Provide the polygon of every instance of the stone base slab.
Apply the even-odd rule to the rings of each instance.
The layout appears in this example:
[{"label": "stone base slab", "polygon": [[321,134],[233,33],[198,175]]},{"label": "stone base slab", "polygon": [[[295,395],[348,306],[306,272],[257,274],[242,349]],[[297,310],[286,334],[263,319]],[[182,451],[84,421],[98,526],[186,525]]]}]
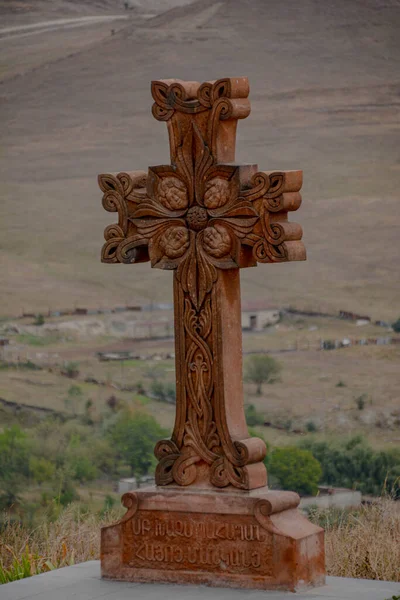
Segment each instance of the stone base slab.
[{"label": "stone base slab", "polygon": [[101,529],[101,570],[103,578],[140,582],[163,582],[185,584],[202,584],[219,587],[294,590],[325,584],[324,531],[310,522],[298,511],[299,496],[292,492],[270,491],[266,487],[251,491],[186,489],[171,487],[149,487],[123,495],[122,502],[128,511],[118,523]]}]

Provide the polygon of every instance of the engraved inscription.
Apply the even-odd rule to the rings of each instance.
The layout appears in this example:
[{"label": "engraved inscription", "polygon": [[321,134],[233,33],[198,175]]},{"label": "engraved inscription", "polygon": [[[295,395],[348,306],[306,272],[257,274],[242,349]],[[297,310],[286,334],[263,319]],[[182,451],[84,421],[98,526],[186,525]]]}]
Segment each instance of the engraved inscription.
[{"label": "engraved inscription", "polygon": [[258,524],[249,524],[221,523],[211,519],[204,522],[195,522],[191,520],[170,518],[166,519],[156,519],[152,522],[148,519],[138,517],[132,521],[132,528],[134,535],[145,535],[150,533],[156,537],[176,537],[218,539],[250,541],[256,540],[261,541],[265,540],[265,532],[261,532],[260,528]]},{"label": "engraved inscription", "polygon": [[244,571],[265,576],[272,576],[272,550],[270,534],[261,528],[252,516],[228,515],[192,513],[166,513],[155,511],[138,511],[133,519],[124,525],[124,537],[123,562],[133,568],[188,570],[205,570],[209,571],[239,573]]},{"label": "engraved inscription", "polygon": [[[230,567],[239,567],[247,569],[251,567],[257,568],[261,567],[261,553],[257,551],[238,549],[229,549],[210,547],[202,547],[195,545],[188,548],[175,545],[147,543],[147,542],[139,545],[135,552],[134,558],[144,561],[152,562],[179,563],[187,562],[191,565],[198,565],[210,567],[219,567],[224,570]],[[129,566],[137,566],[134,560],[129,562]]]}]

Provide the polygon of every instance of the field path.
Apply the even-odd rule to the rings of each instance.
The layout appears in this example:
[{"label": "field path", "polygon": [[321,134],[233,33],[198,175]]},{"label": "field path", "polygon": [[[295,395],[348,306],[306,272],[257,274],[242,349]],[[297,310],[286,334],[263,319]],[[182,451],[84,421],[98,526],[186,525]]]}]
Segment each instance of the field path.
[{"label": "field path", "polygon": [[0,29],[0,39],[9,38],[9,37],[18,38],[24,37],[30,35],[35,35],[50,31],[54,31],[60,29],[73,28],[102,23],[115,20],[128,19],[130,15],[99,15],[97,16],[87,16],[75,18],[69,18],[59,19],[30,24],[8,27]]}]

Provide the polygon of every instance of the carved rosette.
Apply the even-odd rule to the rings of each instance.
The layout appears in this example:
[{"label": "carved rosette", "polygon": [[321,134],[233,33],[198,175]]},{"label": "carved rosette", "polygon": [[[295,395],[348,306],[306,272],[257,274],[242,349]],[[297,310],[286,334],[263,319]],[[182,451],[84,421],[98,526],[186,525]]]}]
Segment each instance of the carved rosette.
[{"label": "carved rosette", "polygon": [[236,122],[250,113],[247,78],[204,82],[159,81],[152,84],[153,116],[167,122],[170,140],[171,165],[150,167],[147,174],[138,172],[98,176],[103,194],[103,205],[106,210],[119,213],[119,224],[106,227],[102,261],[129,263],[150,260],[153,267],[175,270],[175,308],[179,331],[177,359],[183,374],[179,381],[176,423],[172,438],[158,443],[154,452],[159,461],[156,473],[157,485],[177,484],[184,486],[194,483],[198,477],[198,468],[207,465],[209,481],[216,487],[232,486],[244,489],[252,487],[251,474],[265,457],[265,444],[253,437],[232,441],[222,400],[215,381],[215,365],[221,352],[215,333],[218,303],[215,287],[220,269],[234,269],[260,262],[275,262],[305,259],[301,226],[288,222],[287,213],[300,207],[301,172],[258,172],[255,166],[249,169],[233,165]]}]

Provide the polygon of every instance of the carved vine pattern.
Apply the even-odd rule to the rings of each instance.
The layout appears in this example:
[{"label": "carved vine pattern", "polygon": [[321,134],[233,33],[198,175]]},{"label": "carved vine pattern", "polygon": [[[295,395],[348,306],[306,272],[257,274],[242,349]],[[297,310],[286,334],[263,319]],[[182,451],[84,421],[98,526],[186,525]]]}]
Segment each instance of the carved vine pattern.
[{"label": "carved vine pattern", "polygon": [[[248,116],[249,110],[247,93],[235,94],[229,79],[201,84],[152,82],[153,114],[158,120],[168,121],[170,136],[171,154],[174,158],[172,165],[149,168],[148,173],[138,172],[99,176],[99,183],[103,193],[103,205],[106,210],[118,213],[118,224],[106,227],[102,258],[104,262],[133,263],[149,257],[153,267],[175,270],[183,319],[185,350],[184,385],[185,393],[177,407],[183,417],[183,431],[175,431],[171,440],[163,440],[156,445],[155,454],[159,461],[155,479],[160,486],[174,483],[184,486],[192,484],[197,476],[197,465],[203,461],[210,466],[210,482],[217,487],[233,486],[248,489],[248,464],[262,459],[263,448],[231,440],[227,429],[223,411],[219,410],[214,378],[213,315],[215,299],[212,292],[220,269],[239,268],[241,245],[251,247],[254,260],[260,262],[276,262],[290,260],[290,245],[301,238],[301,227],[284,219],[288,210],[295,210],[301,202],[299,194],[285,194],[285,173],[257,172],[248,187],[241,187],[240,168],[229,164],[217,164],[217,135],[220,121]],[[192,118],[182,129],[179,119],[174,118],[175,113],[194,115],[208,111],[206,127],[200,127]]]}]

